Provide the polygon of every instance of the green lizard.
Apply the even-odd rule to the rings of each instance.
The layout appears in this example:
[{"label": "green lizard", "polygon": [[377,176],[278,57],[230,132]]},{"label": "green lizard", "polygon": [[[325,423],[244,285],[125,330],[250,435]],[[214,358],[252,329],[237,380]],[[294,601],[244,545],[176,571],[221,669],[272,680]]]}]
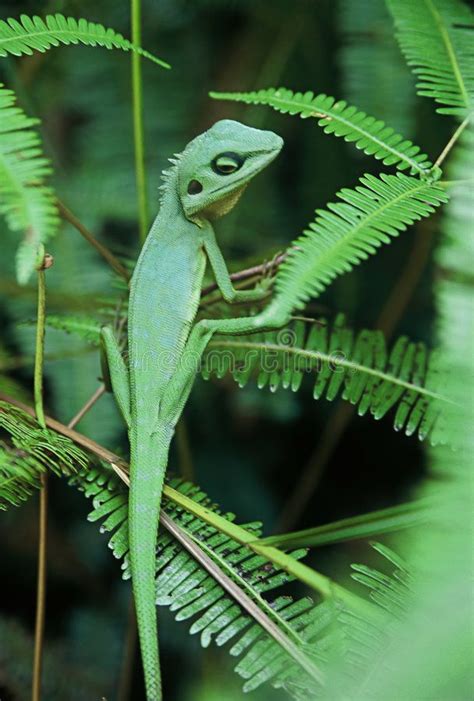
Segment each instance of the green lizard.
[{"label": "green lizard", "polygon": [[111,329],[106,327],[102,332],[113,392],[128,427],[130,446],[129,543],[133,588],[148,701],[161,700],[161,691],[155,599],[155,555],[161,496],[169,449],[175,427],[188,397],[205,347],[214,333],[229,334],[247,333],[257,329],[284,326],[290,313],[274,303],[257,315],[230,319],[195,321],[207,258],[224,299],[229,303],[262,299],[266,292],[265,286],[251,290],[237,291],[233,288],[223,256],[217,244],[211,221],[230,211],[236,203],[249,181],[276,157],[283,145],[282,139],[272,132],[253,129],[231,120],[222,120],[191,142],[166,174],[160,210],[141,252],[131,281],[128,324],[128,368],[123,358]]}]

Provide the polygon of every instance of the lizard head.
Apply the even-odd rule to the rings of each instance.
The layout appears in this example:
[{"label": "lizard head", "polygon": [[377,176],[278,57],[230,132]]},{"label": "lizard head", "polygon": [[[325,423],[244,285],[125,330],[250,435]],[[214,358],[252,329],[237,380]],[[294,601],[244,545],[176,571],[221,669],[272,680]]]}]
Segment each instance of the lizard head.
[{"label": "lizard head", "polygon": [[273,132],[251,128],[233,120],[222,120],[213,125],[210,129],[190,142],[177,163],[179,196],[186,217],[194,221],[202,219],[215,219],[229,212],[234,206],[252,178],[269,164],[279,153],[283,145],[283,140]]}]

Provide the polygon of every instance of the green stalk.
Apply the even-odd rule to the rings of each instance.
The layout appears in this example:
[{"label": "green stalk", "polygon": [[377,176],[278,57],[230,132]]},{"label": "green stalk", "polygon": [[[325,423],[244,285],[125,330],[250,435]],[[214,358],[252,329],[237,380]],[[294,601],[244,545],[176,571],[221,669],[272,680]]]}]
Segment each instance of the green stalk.
[{"label": "green stalk", "polygon": [[[141,58],[138,53],[133,52],[131,57],[132,67],[132,96],[135,163],[136,182],[138,201],[139,235],[141,243],[144,243],[148,230],[148,208],[144,153],[143,105],[142,90]],[[131,24],[132,44],[141,45],[141,0],[131,0]]]},{"label": "green stalk", "polygon": [[35,358],[34,371],[34,400],[36,417],[38,422],[43,429],[46,429],[46,425],[43,404],[43,376],[44,354],[45,316],[45,303],[46,299],[45,282],[45,274],[44,269],[39,269],[37,273],[38,277],[37,327],[36,332]]}]

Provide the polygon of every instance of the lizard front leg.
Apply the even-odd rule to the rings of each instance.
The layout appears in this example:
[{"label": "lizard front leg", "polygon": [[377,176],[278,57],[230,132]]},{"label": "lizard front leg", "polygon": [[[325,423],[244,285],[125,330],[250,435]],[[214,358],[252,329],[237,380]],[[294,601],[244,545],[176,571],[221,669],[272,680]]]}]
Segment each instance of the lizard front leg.
[{"label": "lizard front leg", "polygon": [[204,248],[214,274],[215,279],[225,301],[229,303],[252,302],[257,302],[263,300],[269,293],[268,285],[248,290],[236,290],[232,283],[224,257],[215,239],[215,234],[211,226],[203,233],[204,239]]}]

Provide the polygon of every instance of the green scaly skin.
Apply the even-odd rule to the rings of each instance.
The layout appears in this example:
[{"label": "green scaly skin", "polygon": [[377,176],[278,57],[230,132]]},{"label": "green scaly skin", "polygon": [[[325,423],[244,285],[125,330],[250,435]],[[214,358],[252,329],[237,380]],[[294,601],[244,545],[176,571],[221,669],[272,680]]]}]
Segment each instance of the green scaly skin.
[{"label": "green scaly skin", "polygon": [[202,320],[194,324],[207,259],[224,298],[228,303],[261,299],[266,292],[263,288],[237,292],[233,287],[221,252],[216,242],[211,221],[230,211],[251,179],[275,158],[283,144],[281,138],[271,132],[249,128],[237,122],[224,120],[193,140],[165,175],[161,208],[144,245],[132,278],[129,307],[128,342],[129,368],[126,367],[111,330],[104,327],[103,336],[114,394],[128,427],[131,453],[129,512],[130,562],[146,689],[147,701],[159,701],[162,697],[157,634],[155,576],[155,557],[162,488],[174,429],[189,395],[202,353],[214,333],[232,334],[283,326],[288,319],[287,313],[279,309],[278,300],[257,316],[220,320]]}]

